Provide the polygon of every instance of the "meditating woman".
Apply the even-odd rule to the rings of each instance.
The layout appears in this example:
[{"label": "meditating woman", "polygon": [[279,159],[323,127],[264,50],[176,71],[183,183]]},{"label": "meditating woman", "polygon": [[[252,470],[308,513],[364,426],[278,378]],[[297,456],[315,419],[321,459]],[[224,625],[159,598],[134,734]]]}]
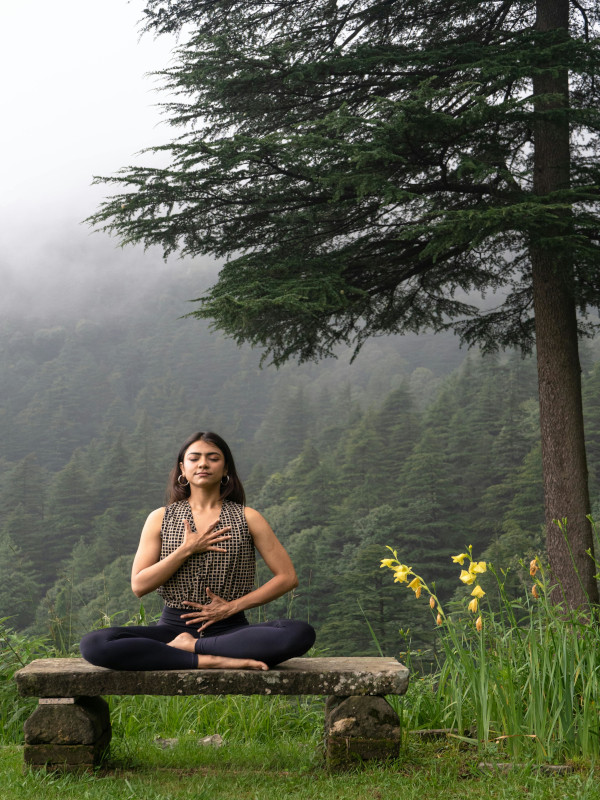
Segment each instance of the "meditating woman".
[{"label": "meditating woman", "polygon": [[[155,590],[162,596],[165,606],[158,623],[150,626],[129,626],[101,629],[85,635],[80,644],[82,656],[94,665],[127,670],[214,668],[267,669],[287,659],[304,654],[314,644],[315,634],[311,625],[301,621],[284,619],[250,625],[243,612],[274,600],[297,586],[297,577],[290,558],[265,519],[256,511],[245,506],[245,496],[229,447],[219,435],[201,431],[191,436],[181,447],[169,480],[169,505],[152,512],[145,523],[132,569],[131,586],[136,596],[141,597]],[[255,589],[255,548],[260,554],[274,577]]]}]

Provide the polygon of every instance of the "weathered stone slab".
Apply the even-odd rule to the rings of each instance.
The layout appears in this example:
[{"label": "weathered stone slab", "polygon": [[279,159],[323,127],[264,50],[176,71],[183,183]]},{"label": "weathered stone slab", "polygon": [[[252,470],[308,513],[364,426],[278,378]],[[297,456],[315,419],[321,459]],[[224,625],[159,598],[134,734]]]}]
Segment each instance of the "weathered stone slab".
[{"label": "weathered stone slab", "polygon": [[55,703],[57,704],[42,703],[24,723],[25,743],[33,745],[45,744],[68,745],[94,745],[110,727],[110,716],[108,704],[100,697],[78,698],[73,704]]},{"label": "weathered stone slab", "polygon": [[404,694],[408,685],[409,670],[394,659],[369,657],[349,657],[345,658],[298,658],[290,660],[269,671],[233,670],[193,670],[181,671],[169,670],[135,671],[111,670],[94,666],[79,658],[35,660],[15,674],[19,693],[23,696],[50,697],[65,697],[111,695],[213,695],[217,694],[300,695],[310,694],[331,696]]}]

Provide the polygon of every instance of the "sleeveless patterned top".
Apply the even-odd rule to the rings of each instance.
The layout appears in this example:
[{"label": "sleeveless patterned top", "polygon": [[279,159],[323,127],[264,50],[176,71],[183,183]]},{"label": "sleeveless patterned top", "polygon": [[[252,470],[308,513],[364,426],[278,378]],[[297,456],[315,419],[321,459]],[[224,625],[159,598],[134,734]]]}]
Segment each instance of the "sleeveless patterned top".
[{"label": "sleeveless patterned top", "polygon": [[[210,551],[192,554],[170,578],[156,590],[162,597],[167,607],[180,608],[186,600],[206,605],[207,599],[206,588],[227,601],[237,599],[253,590],[255,577],[255,554],[253,541],[244,513],[244,507],[234,502],[224,501],[219,518],[218,528],[230,525],[232,538],[217,544],[227,550],[223,553]],[[184,520],[188,520],[193,531],[196,531],[190,503],[186,500],[174,503],[166,507],[161,530],[162,541],[160,559],[164,559],[184,541]]]}]

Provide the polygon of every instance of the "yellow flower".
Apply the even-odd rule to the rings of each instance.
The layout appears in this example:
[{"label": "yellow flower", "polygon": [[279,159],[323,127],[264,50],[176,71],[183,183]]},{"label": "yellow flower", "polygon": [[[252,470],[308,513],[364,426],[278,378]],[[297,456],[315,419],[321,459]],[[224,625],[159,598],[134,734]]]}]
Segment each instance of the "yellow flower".
[{"label": "yellow flower", "polygon": [[486,572],[487,567],[486,562],[473,562],[469,566],[469,572],[473,574],[481,574]]},{"label": "yellow flower", "polygon": [[434,596],[431,596],[430,599],[429,603],[432,610],[435,608],[436,602]]},{"label": "yellow flower", "polygon": [[410,572],[410,568],[408,566],[400,564],[395,570],[394,575],[394,582],[406,582],[408,576]]},{"label": "yellow flower", "polygon": [[465,570],[462,570],[460,574],[460,580],[467,585],[469,585],[475,582],[477,578],[475,574]]},{"label": "yellow flower", "polygon": [[471,595],[479,599],[480,599],[486,594],[478,584],[473,590],[471,593]]},{"label": "yellow flower", "polygon": [[440,613],[438,613],[436,620],[437,626],[442,625],[443,622],[442,617]]},{"label": "yellow flower", "polygon": [[381,562],[381,568],[386,567],[391,568],[394,562],[394,559],[388,558],[386,559],[382,559]]},{"label": "yellow flower", "polygon": [[531,591],[533,596],[535,599],[539,599],[539,595],[540,597],[538,590],[537,585],[534,584]]},{"label": "yellow flower", "polygon": [[456,556],[452,556],[452,562],[457,563],[462,566],[464,562],[464,560],[468,558],[468,554],[464,553],[462,553]]},{"label": "yellow flower", "polygon": [[469,611],[476,613],[478,609],[478,601],[476,598],[471,601],[470,602],[468,606]]},{"label": "yellow flower", "polygon": [[476,629],[479,633],[482,629],[482,618],[480,615],[476,621]]},{"label": "yellow flower", "polygon": [[537,558],[535,558],[531,560],[530,565],[530,576],[534,577],[538,570]]},{"label": "yellow flower", "polygon": [[420,578],[417,576],[408,584],[409,588],[413,589],[415,593],[417,599],[421,596],[422,586]]}]

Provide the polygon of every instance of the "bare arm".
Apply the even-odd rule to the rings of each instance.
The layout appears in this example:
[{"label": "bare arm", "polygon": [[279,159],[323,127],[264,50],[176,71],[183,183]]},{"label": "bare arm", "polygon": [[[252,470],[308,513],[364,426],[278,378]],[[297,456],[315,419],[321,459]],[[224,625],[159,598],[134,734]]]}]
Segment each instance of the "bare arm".
[{"label": "bare arm", "polygon": [[287,552],[275,535],[269,524],[260,513],[250,508],[246,508],[246,518],[256,548],[274,576],[260,587],[239,599],[231,602],[236,606],[233,613],[266,604],[290,591],[298,585],[298,579],[292,562]]},{"label": "bare arm", "polygon": [[132,590],[138,598],[146,595],[165,583],[193,553],[211,551],[224,553],[224,549],[217,546],[221,542],[232,537],[228,534],[230,526],[217,530],[218,519],[202,533],[194,533],[188,521],[184,521],[184,538],[181,545],[174,550],[165,558],[160,561],[161,543],[160,535],[165,509],[160,507],[149,515],[143,528],[137,552],[132,566],[131,583]]},{"label": "bare arm", "polygon": [[189,620],[186,624],[193,625],[202,624],[201,630],[214,622],[244,610],[266,604],[288,592],[299,584],[291,559],[266,520],[255,509],[245,508],[246,519],[257,550],[273,574],[271,579],[255,590],[235,600],[226,601],[207,589],[207,599],[212,600],[208,606],[195,603],[184,603],[198,610],[181,616]]}]

